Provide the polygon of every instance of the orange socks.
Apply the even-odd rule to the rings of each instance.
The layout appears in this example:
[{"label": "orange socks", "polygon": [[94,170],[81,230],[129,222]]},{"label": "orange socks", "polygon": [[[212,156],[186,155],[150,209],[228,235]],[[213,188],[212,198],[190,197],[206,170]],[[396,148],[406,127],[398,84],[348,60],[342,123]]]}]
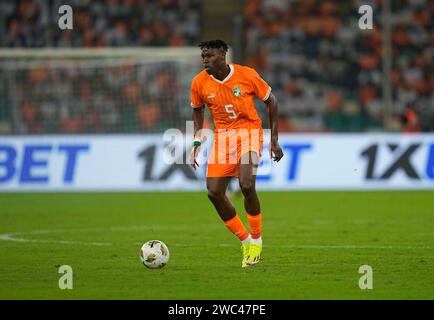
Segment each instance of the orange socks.
[{"label": "orange socks", "polygon": [[235,215],[232,219],[225,221],[224,222],[228,229],[234,234],[242,241],[247,239],[249,236],[249,234],[246,229],[242,222],[238,216],[239,215]]},{"label": "orange socks", "polygon": [[260,213],[257,215],[251,215],[247,213],[247,217],[248,223],[251,233],[252,240],[253,239],[257,239],[261,238],[262,224],[262,216]]},{"label": "orange socks", "polygon": [[[242,241],[246,240],[249,236],[249,234],[238,215],[234,215],[236,216],[231,219],[225,222],[225,224],[230,231],[234,234]],[[261,239],[262,223],[262,214],[255,215],[251,215],[247,213],[247,218],[252,240]]]}]

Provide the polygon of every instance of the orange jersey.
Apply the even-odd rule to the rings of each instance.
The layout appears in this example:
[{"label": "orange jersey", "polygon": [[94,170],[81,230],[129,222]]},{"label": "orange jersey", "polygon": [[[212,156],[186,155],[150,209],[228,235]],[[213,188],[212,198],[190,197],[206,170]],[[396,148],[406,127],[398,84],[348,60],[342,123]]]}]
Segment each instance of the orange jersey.
[{"label": "orange jersey", "polygon": [[191,89],[191,106],[194,108],[201,107],[206,104],[209,108],[215,124],[215,129],[238,129],[242,128],[249,129],[261,129],[262,125],[261,120],[257,113],[254,103],[254,95],[264,101],[268,99],[271,91],[271,87],[259,75],[254,69],[248,67],[235,64],[229,64],[230,72],[226,78],[221,81],[208,74],[205,70],[196,75],[192,82]]}]

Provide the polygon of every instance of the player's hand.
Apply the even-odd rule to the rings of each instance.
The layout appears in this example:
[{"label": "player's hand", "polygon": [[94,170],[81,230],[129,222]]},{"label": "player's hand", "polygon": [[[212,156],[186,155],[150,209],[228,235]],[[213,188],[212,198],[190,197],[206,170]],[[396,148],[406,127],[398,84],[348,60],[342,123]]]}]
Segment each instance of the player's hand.
[{"label": "player's hand", "polygon": [[272,141],[270,145],[270,158],[277,162],[280,161],[280,160],[283,156],[284,155],[282,150],[278,142],[276,141]]},{"label": "player's hand", "polygon": [[197,161],[197,156],[200,150],[200,146],[195,146],[191,149],[190,158],[190,164],[195,171],[197,166],[198,168],[199,166],[199,165]]}]

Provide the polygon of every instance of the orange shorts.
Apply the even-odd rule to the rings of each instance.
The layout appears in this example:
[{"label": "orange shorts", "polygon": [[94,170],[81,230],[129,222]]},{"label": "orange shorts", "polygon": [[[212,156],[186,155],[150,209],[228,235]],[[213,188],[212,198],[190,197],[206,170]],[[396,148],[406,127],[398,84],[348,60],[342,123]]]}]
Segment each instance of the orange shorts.
[{"label": "orange shorts", "polygon": [[263,138],[262,129],[232,129],[224,131],[220,131],[214,135],[214,143],[211,148],[207,166],[207,177],[238,177],[238,170],[242,156],[251,151],[256,152],[259,158],[261,157],[261,152],[263,144]]}]

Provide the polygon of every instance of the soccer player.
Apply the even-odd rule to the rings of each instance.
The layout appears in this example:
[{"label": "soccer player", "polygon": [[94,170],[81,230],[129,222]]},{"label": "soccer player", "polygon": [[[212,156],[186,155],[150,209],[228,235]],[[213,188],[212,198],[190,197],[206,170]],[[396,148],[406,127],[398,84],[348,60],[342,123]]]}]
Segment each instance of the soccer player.
[{"label": "soccer player", "polygon": [[[262,218],[260,204],[255,187],[257,167],[260,159],[263,139],[261,120],[256,111],[254,103],[254,95],[266,103],[271,130],[270,152],[274,161],[278,161],[284,156],[278,141],[278,108],[276,99],[271,92],[271,88],[259,75],[254,69],[236,64],[227,64],[226,60],[227,44],[221,40],[212,40],[199,43],[204,70],[195,76],[191,85],[191,105],[193,109],[194,133],[194,138],[191,156],[191,164],[194,169],[198,166],[197,157],[201,143],[200,131],[203,127],[204,113],[204,105],[208,106],[214,122],[214,142],[208,159],[207,172],[207,182],[208,196],[227,228],[240,239],[243,257],[242,262],[242,267],[256,264],[260,260],[262,248]],[[244,197],[244,202],[250,233],[248,232],[225,193],[231,177],[238,177],[240,188]]]}]

